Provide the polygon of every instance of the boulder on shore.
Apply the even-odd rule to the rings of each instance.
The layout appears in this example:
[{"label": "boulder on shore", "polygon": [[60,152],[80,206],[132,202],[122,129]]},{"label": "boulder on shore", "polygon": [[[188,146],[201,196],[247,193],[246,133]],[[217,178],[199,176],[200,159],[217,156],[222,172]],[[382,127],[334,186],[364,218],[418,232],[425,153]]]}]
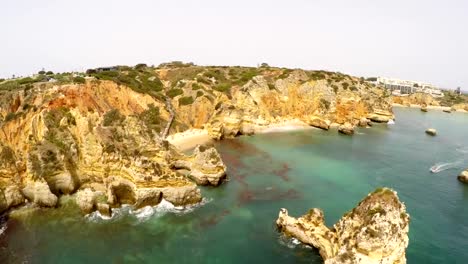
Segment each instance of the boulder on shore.
[{"label": "boulder on shore", "polygon": [[339,132],[346,135],[353,135],[354,133],[354,128],[350,123],[346,123],[344,124],[339,126],[338,129]]},{"label": "boulder on shore", "polygon": [[364,117],[363,117],[359,120],[359,124],[357,124],[361,127],[367,127],[372,125],[370,120]]},{"label": "boulder on shore", "polygon": [[428,112],[428,110],[427,106],[423,105],[424,106],[421,106],[420,110],[423,112]]},{"label": "boulder on shore", "polygon": [[405,253],[408,243],[409,222],[410,218],[406,211],[405,205],[400,202],[396,192],[387,188],[378,188],[361,201],[358,206],[344,215],[332,228],[328,228],[325,224],[323,212],[316,208],[312,209],[305,215],[299,218],[289,217],[287,209],[281,209],[276,224],[278,229],[287,236],[294,237],[303,243],[317,248],[325,264],[352,263],[399,264],[406,263]]},{"label": "boulder on shore", "polygon": [[394,115],[391,112],[382,110],[377,110],[367,116],[367,118],[374,122],[381,123],[386,123],[389,121],[394,119]]},{"label": "boulder on shore", "polygon": [[40,181],[35,182],[28,182],[22,190],[23,195],[30,201],[40,206],[49,207],[55,207],[58,201],[57,196],[50,191],[49,187],[46,182]]},{"label": "boulder on shore", "polygon": [[320,118],[320,117],[313,116],[307,119],[307,123],[311,126],[325,130],[329,130],[331,122],[328,120]]},{"label": "boulder on shore", "polygon": [[436,136],[437,132],[434,128],[430,128],[426,130],[425,133],[432,136]]},{"label": "boulder on shore", "polygon": [[461,174],[457,176],[459,177],[457,177],[459,181],[464,183],[468,183],[468,169],[460,173]]},{"label": "boulder on shore", "polygon": [[443,109],[443,112],[447,113],[451,113],[451,109]]}]

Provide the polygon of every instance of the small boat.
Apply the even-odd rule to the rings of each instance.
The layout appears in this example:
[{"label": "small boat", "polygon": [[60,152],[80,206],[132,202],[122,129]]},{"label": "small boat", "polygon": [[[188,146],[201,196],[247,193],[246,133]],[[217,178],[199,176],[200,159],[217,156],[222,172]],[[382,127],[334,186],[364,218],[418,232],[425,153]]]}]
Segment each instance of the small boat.
[{"label": "small boat", "polygon": [[430,170],[432,173],[437,173],[441,171],[442,165],[435,165],[431,167]]},{"label": "small boat", "polygon": [[391,119],[386,123],[389,124],[395,124],[394,120],[392,119]]}]

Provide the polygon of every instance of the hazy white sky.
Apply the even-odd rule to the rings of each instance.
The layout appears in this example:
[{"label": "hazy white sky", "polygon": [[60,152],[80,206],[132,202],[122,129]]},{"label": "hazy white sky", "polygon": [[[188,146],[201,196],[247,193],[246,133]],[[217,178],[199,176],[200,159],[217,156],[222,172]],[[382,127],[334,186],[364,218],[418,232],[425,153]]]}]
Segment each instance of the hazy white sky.
[{"label": "hazy white sky", "polygon": [[91,67],[121,64],[132,65],[142,62],[156,65],[162,62],[176,60],[190,61],[202,65],[256,65],[263,62],[278,66],[331,70],[362,76],[382,76],[431,82],[442,87],[468,89],[468,0],[352,0],[290,0],[286,1],[266,0],[239,0],[233,1],[211,0],[186,1],[178,0],[125,0],[0,0],[0,77],[32,74],[43,68],[54,71],[84,70]]}]

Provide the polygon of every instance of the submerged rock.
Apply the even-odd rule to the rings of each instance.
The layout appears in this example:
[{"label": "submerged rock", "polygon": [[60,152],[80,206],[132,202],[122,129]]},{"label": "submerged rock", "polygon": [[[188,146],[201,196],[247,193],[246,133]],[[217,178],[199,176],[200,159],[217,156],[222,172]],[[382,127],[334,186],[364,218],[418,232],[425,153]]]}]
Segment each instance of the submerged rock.
[{"label": "submerged rock", "polygon": [[408,245],[409,218],[404,204],[400,202],[395,191],[387,188],[379,188],[362,200],[357,207],[343,216],[332,228],[328,228],[325,224],[323,212],[316,208],[312,209],[305,215],[299,218],[289,217],[287,209],[281,209],[276,224],[279,230],[288,236],[292,236],[302,242],[318,249],[326,264],[351,263],[401,264],[406,263],[405,251]]},{"label": "submerged rock", "polygon": [[447,113],[451,113],[452,112],[451,109],[443,109],[443,112]]},{"label": "submerged rock", "polygon": [[426,130],[425,133],[432,136],[436,136],[437,132],[435,129],[431,128],[430,128]]},{"label": "submerged rock", "polygon": [[338,129],[339,132],[346,135],[353,135],[354,133],[354,128],[350,123],[346,123],[344,124],[339,126]]},{"label": "submerged rock", "polygon": [[464,183],[468,183],[468,169],[464,171],[460,173],[461,174],[457,177],[459,181],[463,182]]}]

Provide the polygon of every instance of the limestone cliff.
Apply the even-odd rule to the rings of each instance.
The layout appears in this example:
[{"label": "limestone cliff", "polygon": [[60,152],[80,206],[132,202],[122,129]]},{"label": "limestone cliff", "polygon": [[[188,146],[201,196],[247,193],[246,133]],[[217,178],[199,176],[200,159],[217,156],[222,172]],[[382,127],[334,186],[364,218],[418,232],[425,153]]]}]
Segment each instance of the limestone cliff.
[{"label": "limestone cliff", "polygon": [[408,96],[393,96],[392,99],[393,103],[399,104],[407,106],[413,105],[430,106],[440,106],[440,104],[438,100],[429,94],[423,93],[416,93]]},{"label": "limestone cliff", "polygon": [[310,245],[318,249],[326,264],[351,263],[402,264],[406,262],[405,252],[408,245],[409,217],[404,204],[400,202],[396,193],[390,189],[380,188],[370,194],[358,204],[356,208],[346,214],[330,229],[325,225],[323,212],[319,209],[313,208],[305,215],[297,219],[289,216],[287,209],[282,209],[276,222],[278,229],[286,235],[291,236],[306,244]]},{"label": "limestone cliff", "polygon": [[41,206],[55,207],[60,195],[77,193],[77,201],[84,212],[118,206],[123,203],[130,203],[137,207],[156,204],[163,198],[178,205],[200,202],[201,195],[197,185],[219,185],[226,176],[226,168],[215,148],[199,147],[190,154],[184,154],[165,140],[166,132],[172,134],[192,128],[203,128],[215,139],[253,133],[259,128],[281,121],[295,119],[326,130],[333,124],[346,125],[346,131],[352,131],[356,125],[367,126],[372,121],[385,122],[392,118],[390,97],[385,90],[371,86],[361,79],[339,73],[320,71],[307,71],[268,67],[253,68],[243,67],[204,67],[192,65],[166,65],[158,67],[139,66],[135,67],[120,66],[111,71],[79,73],[87,79],[65,74],[54,76],[59,82],[39,82],[25,85],[19,80],[10,80],[8,86],[0,85],[0,212],[28,201]]}]

